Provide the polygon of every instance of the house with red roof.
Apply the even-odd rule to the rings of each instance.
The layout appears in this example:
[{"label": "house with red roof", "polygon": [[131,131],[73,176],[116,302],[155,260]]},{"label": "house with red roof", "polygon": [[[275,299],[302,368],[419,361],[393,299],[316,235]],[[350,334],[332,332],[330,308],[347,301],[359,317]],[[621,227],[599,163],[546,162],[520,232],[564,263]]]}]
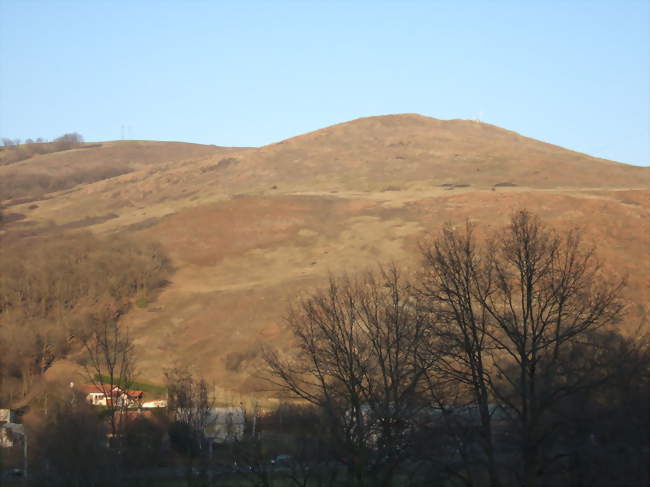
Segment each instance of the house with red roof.
[{"label": "house with red roof", "polygon": [[119,407],[133,408],[138,407],[143,403],[144,392],[140,390],[125,390],[116,385],[112,387],[110,385],[94,384],[80,386],[79,390],[83,393],[88,403],[94,406],[104,406],[115,405]]}]

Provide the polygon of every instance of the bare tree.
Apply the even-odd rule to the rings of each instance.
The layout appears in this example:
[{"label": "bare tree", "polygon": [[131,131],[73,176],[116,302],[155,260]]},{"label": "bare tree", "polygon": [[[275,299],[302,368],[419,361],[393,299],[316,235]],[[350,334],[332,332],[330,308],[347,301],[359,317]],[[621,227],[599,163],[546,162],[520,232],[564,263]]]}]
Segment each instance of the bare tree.
[{"label": "bare tree", "polygon": [[105,425],[89,405],[81,401],[57,401],[52,406],[48,415],[42,418],[43,421],[29,432],[36,440],[29,442],[33,449],[34,465],[36,484],[56,487],[63,486],[79,487],[84,486],[112,486],[117,474],[111,467],[110,453],[105,446],[106,430]]},{"label": "bare tree", "polygon": [[133,380],[135,372],[135,360],[134,347],[127,328],[120,322],[120,318],[124,311],[122,307],[109,304],[89,316],[87,329],[82,331],[79,337],[86,353],[84,366],[88,380],[107,398],[107,404],[111,433],[115,441],[119,441],[120,433],[120,428],[126,424],[125,413],[131,404],[128,394],[128,390]]},{"label": "bare tree", "polygon": [[[453,401],[449,396],[441,397],[435,393],[440,389],[435,387],[430,389],[434,403],[443,411],[448,404],[458,405],[468,403],[477,405],[480,421],[479,443],[485,454],[490,483],[493,487],[500,484],[496,463],[491,420],[489,372],[490,359],[489,352],[493,345],[489,339],[490,317],[476,296],[476,292],[490,292],[491,282],[483,280],[483,269],[486,264],[477,245],[472,226],[468,224],[463,232],[456,231],[448,224],[436,239],[420,246],[424,263],[419,279],[420,295],[435,323],[432,333],[437,336],[436,344],[439,360],[435,362],[434,373],[443,379],[453,391]],[[471,463],[465,457],[463,464]]]},{"label": "bare tree", "polygon": [[73,148],[79,145],[83,142],[83,138],[79,133],[73,132],[75,133],[67,133],[59,137],[54,140],[54,144],[57,150],[65,150]]},{"label": "bare tree", "polygon": [[576,390],[574,394],[556,401],[544,421],[545,430],[554,433],[554,449],[553,462],[546,469],[552,475],[560,474],[567,480],[567,484],[578,487],[619,485],[642,486],[648,485],[650,475],[647,459],[650,443],[648,433],[650,427],[650,337],[639,329],[627,337],[612,331],[599,332],[583,339],[564,351],[564,366],[559,369],[555,380],[559,382],[567,381],[566,376],[584,376],[587,386]]},{"label": "bare tree", "polygon": [[391,485],[394,473],[404,460],[410,435],[423,407],[420,393],[424,382],[425,371],[431,364],[425,316],[414,297],[412,290],[394,266],[355,280],[348,277],[331,278],[327,288],[304,298],[289,314],[288,321],[296,342],[296,354],[287,358],[267,350],[265,356],[270,381],[282,391],[316,406],[322,410],[332,435],[333,448],[346,465],[353,485]]},{"label": "bare tree", "polygon": [[[488,401],[493,401],[511,416],[519,434],[522,459],[521,483],[527,486],[537,485],[547,464],[549,437],[543,423],[555,402],[590,386],[590,374],[568,368],[565,356],[572,347],[591,333],[618,321],[624,308],[620,298],[623,282],[611,283],[603,273],[593,251],[582,244],[580,231],[572,230],[562,235],[542,224],[539,218],[524,210],[514,214],[509,225],[489,242],[480,245],[469,226],[463,234],[447,226],[439,238],[424,248],[425,272],[422,281],[422,294],[429,299],[429,307],[436,319],[445,323],[442,341],[453,345],[446,348],[445,372],[468,386],[480,410],[488,456],[493,452],[491,410]],[[498,482],[493,458],[488,461],[493,484]]]},{"label": "bare tree", "polygon": [[165,371],[166,382],[168,391],[168,408],[174,415],[175,420],[170,427],[170,435],[173,445],[185,456],[187,481],[192,484],[194,480],[193,468],[195,459],[207,456],[205,450],[206,430],[214,419],[211,413],[213,403],[209,396],[209,384],[203,379],[197,379],[185,368],[176,367],[170,370]]},{"label": "bare tree", "polygon": [[212,402],[209,397],[209,387],[207,382],[203,379],[196,379],[187,369],[178,367],[165,371],[166,382],[168,391],[168,406],[170,410],[174,412],[177,421],[188,425],[198,436],[202,435],[209,423]]},{"label": "bare tree", "polygon": [[73,337],[92,337],[97,320],[106,315],[108,307],[94,312],[94,317],[88,318],[100,301],[118,302],[140,297],[149,298],[152,292],[164,284],[170,263],[158,246],[136,243],[120,238],[101,240],[89,233],[54,233],[44,237],[0,245],[0,380],[0,396],[27,396],[43,375],[56,361],[64,357],[72,350]]}]

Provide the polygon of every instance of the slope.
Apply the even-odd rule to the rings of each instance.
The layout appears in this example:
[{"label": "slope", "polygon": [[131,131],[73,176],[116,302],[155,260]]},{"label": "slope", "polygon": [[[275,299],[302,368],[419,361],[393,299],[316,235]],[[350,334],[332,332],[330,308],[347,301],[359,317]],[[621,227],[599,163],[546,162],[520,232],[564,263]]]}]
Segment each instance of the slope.
[{"label": "slope", "polygon": [[444,121],[418,115],[406,114],[364,118],[326,128],[277,143],[246,154],[233,172],[237,179],[244,179],[252,183],[315,184],[325,188],[340,185],[349,190],[378,189],[390,183],[467,184],[484,187],[504,183],[540,188],[565,187],[614,187],[647,185],[650,181],[650,172],[646,169],[595,158],[528,138],[489,124],[463,120]]},{"label": "slope", "polygon": [[[628,276],[629,317],[624,326],[630,331],[646,320],[650,298],[650,262],[645,258],[650,244],[650,169],[593,158],[485,124],[462,120],[442,121],[416,115],[396,115],[355,120],[256,149],[151,144],[147,157],[130,152],[131,172],[44,195],[42,200],[14,204],[5,210],[23,216],[6,231],[23,239],[31,232],[60,228],[86,228],[101,234],[128,233],[132,238],[159,241],[171,256],[176,270],[168,287],[145,309],[134,308],[126,318],[136,337],[140,367],[146,378],[160,381],[163,369],[177,362],[186,363],[218,384],[225,396],[256,391],[256,359],[260,344],[287,346],[288,336],[283,320],[288,304],[299,294],[323,283],[329,273],[354,272],[391,259],[417,270],[417,242],[447,221],[462,222],[469,218],[487,226],[501,225],[515,209],[526,207],[539,213],[545,221],[564,229],[578,224],[599,247],[613,274]],[[136,150],[115,142],[97,149],[98,160],[103,150]]]}]

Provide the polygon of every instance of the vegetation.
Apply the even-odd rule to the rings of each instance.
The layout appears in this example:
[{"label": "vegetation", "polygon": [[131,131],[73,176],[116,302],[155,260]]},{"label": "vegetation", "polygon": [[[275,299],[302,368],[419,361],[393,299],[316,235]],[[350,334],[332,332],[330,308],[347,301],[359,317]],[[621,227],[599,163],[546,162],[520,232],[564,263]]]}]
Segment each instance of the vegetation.
[{"label": "vegetation", "polygon": [[397,268],[392,267],[356,280],[346,277],[339,280],[332,278],[326,291],[317,293],[304,300],[290,314],[289,323],[298,345],[298,353],[284,360],[276,352],[267,352],[266,359],[274,385],[321,409],[331,429],[338,458],[348,469],[356,484],[390,485],[395,473],[407,458],[409,432],[425,406],[420,393],[427,373],[433,364],[429,346],[426,316],[423,309],[413,300],[412,289],[403,280]]},{"label": "vegetation", "polygon": [[120,321],[121,316],[124,311],[122,307],[109,304],[91,314],[85,327],[77,331],[77,335],[85,353],[83,364],[87,377],[91,383],[109,399],[106,405],[112,438],[117,439],[121,438],[120,432],[119,415],[124,415],[132,405],[128,396],[124,397],[117,395],[115,391],[115,387],[123,387],[127,392],[131,387],[131,383],[135,374],[135,361],[134,346],[128,331]]},{"label": "vegetation", "polygon": [[186,368],[174,368],[165,372],[168,391],[168,409],[171,415],[169,430],[169,436],[172,448],[183,456],[185,460],[185,476],[188,484],[193,485],[194,472],[197,461],[204,460],[206,456],[204,452],[206,445],[204,436],[211,419],[210,410],[214,405],[209,396],[209,388],[207,382],[203,379],[196,379]]},{"label": "vegetation", "polygon": [[28,168],[23,168],[5,172],[0,180],[0,200],[22,198],[41,198],[47,193],[66,189],[80,184],[93,182],[118,176],[131,171],[125,164],[120,166],[104,167],[91,166],[87,168],[78,169],[71,173],[56,173],[52,174]]},{"label": "vegetation", "polygon": [[23,143],[18,139],[2,138],[2,153],[0,153],[0,165],[4,165],[14,163],[40,154],[44,154],[72,149],[82,146],[83,138],[79,133],[67,133],[49,142],[41,138],[33,139],[26,139]]},{"label": "vegetation", "polygon": [[462,233],[448,226],[435,241],[423,248],[425,264],[421,280],[421,296],[432,314],[434,345],[438,355],[437,370],[444,380],[457,382],[459,393],[478,407],[482,428],[482,445],[485,450],[492,485],[498,485],[492,434],[490,405],[495,403],[508,412],[522,456],[518,482],[528,486],[537,485],[548,451],[553,449],[545,420],[557,404],[580,391],[597,385],[601,381],[597,354],[577,367],[574,357],[576,347],[584,347],[596,339],[598,331],[619,321],[623,308],[620,296],[622,282],[610,283],[602,273],[592,250],[582,246],[579,231],[571,231],[561,236],[543,226],[537,217],[523,210],[514,216],[509,226],[500,235],[484,244],[477,242],[471,224]]},{"label": "vegetation", "polygon": [[[577,398],[602,397],[621,364],[646,370],[647,349],[615,334],[615,326],[622,318],[621,282],[611,282],[602,271],[593,251],[582,244],[579,230],[559,235],[526,210],[513,215],[510,225],[489,239],[478,240],[470,224],[461,232],[449,226],[422,247],[423,266],[413,286],[402,280],[395,268],[359,280],[331,278],[328,290],[308,296],[288,317],[298,351],[284,360],[278,352],[266,352],[269,380],[283,391],[314,405],[321,412],[334,457],[346,467],[349,485],[395,485],[396,472],[424,470],[429,479],[449,475],[468,484],[535,486],[586,478],[585,463],[571,464],[568,441],[557,429]],[[642,354],[612,354],[606,344],[615,338]],[[634,391],[648,393],[647,381],[636,375]],[[649,410],[638,403],[633,417],[639,418]],[[595,436],[595,422],[582,429]],[[631,483],[643,484],[644,475],[631,479]]]},{"label": "vegetation", "polygon": [[47,459],[48,485],[60,486],[111,485],[99,483],[103,479],[110,478],[112,471],[109,453],[105,447],[106,429],[104,424],[98,420],[96,412],[80,398],[70,397],[55,404],[48,413],[43,423],[34,433],[32,444],[35,449],[35,457]]},{"label": "vegetation", "polygon": [[109,309],[121,314],[128,308],[133,298],[153,293],[163,285],[170,271],[170,263],[160,247],[154,244],[138,244],[123,238],[101,239],[88,233],[54,235],[21,242],[12,246],[6,245],[0,256],[0,402],[12,403],[20,397],[26,397],[35,380],[48,370],[56,360],[64,357],[79,346],[79,339],[84,339],[94,323]]},{"label": "vegetation", "polygon": [[[88,183],[110,178],[130,172],[130,168],[125,164],[99,165],[94,162],[78,168],[52,171],[47,171],[28,165],[12,168],[8,167],[4,168],[0,182],[0,200],[30,199],[41,198],[47,193],[63,190],[81,184]],[[0,148],[0,168],[28,159],[34,156],[79,148],[90,148],[98,145],[83,144],[83,137],[77,133],[68,133],[50,142],[40,139],[27,139],[23,144],[19,140],[3,139]]]},{"label": "vegetation", "polygon": [[[131,380],[128,384],[117,381],[116,385],[125,389],[129,387],[133,389],[142,391],[146,393],[148,397],[162,398],[167,397],[167,387],[162,385],[154,384],[146,382],[142,382],[135,380]],[[106,381],[110,380],[108,376],[104,375],[96,375],[94,380],[107,382]]]},{"label": "vegetation", "polygon": [[[421,245],[421,265],[417,273],[408,276],[394,264],[360,275],[331,276],[328,286],[297,299],[286,315],[294,347],[282,351],[265,348],[261,354],[266,380],[286,402],[273,411],[263,412],[255,405],[247,411],[244,436],[217,443],[205,437],[213,402],[206,382],[179,368],[167,371],[168,408],[144,415],[123,407],[92,409],[74,391],[58,395],[31,426],[28,433],[39,440],[31,455],[34,485],[47,479],[49,485],[161,485],[350,486],[431,486],[646,485],[650,394],[650,341],[647,336],[625,337],[616,328],[624,318],[623,283],[604,273],[593,249],[583,243],[578,229],[560,234],[527,211],[519,211],[496,233],[484,236],[471,224],[459,229],[449,225]],[[121,318],[131,301],[162,286],[170,264],[155,246],[145,247],[117,239],[107,241],[85,234],[11,249],[13,258],[0,261],[0,329],[18,345],[14,355],[3,354],[3,393],[12,370],[37,376],[75,345],[82,344],[87,375],[98,385],[132,387],[136,364],[131,340]],[[31,331],[20,337],[15,323]]]}]

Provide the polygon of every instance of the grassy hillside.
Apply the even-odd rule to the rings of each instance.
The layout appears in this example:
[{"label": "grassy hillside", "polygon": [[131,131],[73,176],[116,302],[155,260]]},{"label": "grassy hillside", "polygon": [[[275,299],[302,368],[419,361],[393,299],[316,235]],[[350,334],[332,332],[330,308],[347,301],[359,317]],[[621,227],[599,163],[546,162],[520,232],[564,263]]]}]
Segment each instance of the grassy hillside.
[{"label": "grassy hillside", "polygon": [[432,185],[453,184],[486,187],[506,183],[529,187],[548,188],[561,186],[578,187],[610,187],[647,185],[650,180],[650,172],[644,169],[595,158],[531,139],[489,124],[463,120],[444,121],[413,114],[364,118],[330,127],[274,144],[247,154],[242,159],[237,177],[246,177],[253,181],[264,180],[270,182],[316,184],[323,188],[341,186],[347,189],[381,189],[388,184],[425,182]]},{"label": "grassy hillside", "polygon": [[85,144],[78,148],[34,156],[16,163],[0,167],[0,200],[19,200],[40,198],[49,193],[118,176],[152,166],[173,163],[180,164],[184,161],[224,153],[227,149],[210,146],[170,142],[121,141],[96,144]]},{"label": "grassy hillside", "polygon": [[513,210],[526,206],[550,223],[565,229],[579,224],[597,245],[611,272],[629,277],[630,316],[624,326],[631,330],[646,319],[650,295],[650,263],[646,257],[650,242],[650,169],[603,160],[530,139],[495,126],[464,120],[443,121],[416,115],[396,115],[355,120],[259,148],[244,149],[161,142],[117,142],[35,158],[0,169],[17,174],[75,172],[89,163],[102,168],[123,167],[129,170],[119,175],[69,186],[63,191],[43,193],[34,202],[5,201],[5,213],[12,215],[1,239],[20,239],[55,229],[87,229],[102,235],[128,234],[129,238],[158,241],[172,258],[175,274],[156,302],[129,312],[127,321],[136,335],[140,368],[147,380],[160,383],[163,369],[178,361],[187,363],[225,390],[244,392],[255,390],[255,360],[260,343],[286,345],[287,335],[283,319],[287,305],[298,294],[324,282],[328,274],[362,269],[390,259],[417,270],[417,242],[446,221],[462,222],[469,219],[487,226],[503,224]]}]

